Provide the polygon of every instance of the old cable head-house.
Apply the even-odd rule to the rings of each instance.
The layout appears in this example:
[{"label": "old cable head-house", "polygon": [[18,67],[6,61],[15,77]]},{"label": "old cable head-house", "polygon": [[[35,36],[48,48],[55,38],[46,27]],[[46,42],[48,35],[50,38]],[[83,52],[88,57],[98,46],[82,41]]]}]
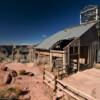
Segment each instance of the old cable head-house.
[{"label": "old cable head-house", "polygon": [[98,6],[96,5],[90,5],[88,6],[87,6],[80,11],[80,23],[78,26],[70,27],[72,28],[67,28],[58,32],[44,40],[44,41],[35,47],[35,61],[40,59],[46,61],[46,63],[48,63],[50,69],[53,71],[57,69],[59,70],[62,69],[64,73],[70,74],[71,73],[78,72],[76,71],[82,70],[93,67],[94,64],[99,63],[100,63],[100,26],[100,20],[99,22],[100,16],[100,10]]}]

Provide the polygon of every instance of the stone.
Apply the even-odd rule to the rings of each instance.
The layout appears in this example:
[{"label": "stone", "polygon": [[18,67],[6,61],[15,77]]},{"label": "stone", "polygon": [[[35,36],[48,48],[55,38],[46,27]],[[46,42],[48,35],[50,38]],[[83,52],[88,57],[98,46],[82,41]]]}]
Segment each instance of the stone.
[{"label": "stone", "polygon": [[10,73],[12,77],[16,77],[17,76],[17,72],[14,70],[9,70],[9,74]]},{"label": "stone", "polygon": [[4,84],[10,84],[12,80],[12,77],[10,73],[9,72],[5,74],[7,75],[4,76]]},{"label": "stone", "polygon": [[30,72],[28,72],[29,77],[30,76],[34,76],[34,73]]},{"label": "stone", "polygon": [[3,71],[7,71],[8,69],[8,67],[2,66],[1,69]]},{"label": "stone", "polygon": [[27,92],[25,91],[29,91],[29,87],[25,87],[24,86],[23,91]]}]

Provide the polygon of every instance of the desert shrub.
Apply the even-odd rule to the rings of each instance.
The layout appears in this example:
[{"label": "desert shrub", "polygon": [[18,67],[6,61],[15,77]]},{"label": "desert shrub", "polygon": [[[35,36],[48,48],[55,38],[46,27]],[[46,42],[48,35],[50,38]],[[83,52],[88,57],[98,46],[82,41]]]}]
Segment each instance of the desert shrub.
[{"label": "desert shrub", "polygon": [[[25,99],[19,99],[20,97],[25,95],[30,91],[26,88],[23,89],[20,85],[16,84],[15,85],[15,86],[7,88],[0,88],[0,100],[27,100]],[[28,100],[29,100],[29,99],[28,98]]]},{"label": "desert shrub", "polygon": [[[18,89],[14,87],[9,87],[11,88],[5,88],[1,90],[0,91],[0,100],[18,100],[16,99],[20,96],[19,93]],[[20,90],[21,92],[21,89]]]},{"label": "desert shrub", "polygon": [[34,76],[34,73],[30,72],[26,72],[25,70],[21,70],[20,69],[19,74],[22,75]]},{"label": "desert shrub", "polygon": [[16,95],[4,96],[5,95],[1,96],[0,95],[0,100],[18,100],[18,96]]},{"label": "desert shrub", "polygon": [[14,92],[15,94],[16,90],[14,87],[11,87],[6,90],[9,92]]},{"label": "desert shrub", "polygon": [[27,72],[24,70],[20,70],[19,73],[21,75],[27,75]]},{"label": "desert shrub", "polygon": [[8,98],[6,99],[8,100],[18,100],[18,96],[13,96],[15,95],[12,96]]},{"label": "desert shrub", "polygon": [[19,100],[17,98],[19,97],[13,96],[10,97],[0,96],[0,100]]}]

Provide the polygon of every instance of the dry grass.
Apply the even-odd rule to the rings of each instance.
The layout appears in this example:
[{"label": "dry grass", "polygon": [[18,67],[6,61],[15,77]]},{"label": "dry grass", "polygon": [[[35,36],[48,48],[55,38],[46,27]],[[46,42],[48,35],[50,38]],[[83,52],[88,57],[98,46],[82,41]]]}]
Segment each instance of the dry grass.
[{"label": "dry grass", "polygon": [[19,73],[19,75],[27,75],[27,72],[24,70],[20,70]]},{"label": "dry grass", "polygon": [[10,87],[8,88],[4,88],[0,90],[0,100],[4,99],[7,100],[5,99],[10,100],[17,100],[17,99],[20,95],[22,90],[20,89],[22,88]]}]

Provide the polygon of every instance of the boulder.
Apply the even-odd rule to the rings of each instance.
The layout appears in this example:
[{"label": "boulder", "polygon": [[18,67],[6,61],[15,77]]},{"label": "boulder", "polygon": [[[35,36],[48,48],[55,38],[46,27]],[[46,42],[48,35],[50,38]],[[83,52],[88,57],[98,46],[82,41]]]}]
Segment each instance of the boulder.
[{"label": "boulder", "polygon": [[30,91],[29,92],[29,87],[24,87],[21,91],[20,95],[25,95],[29,93]]},{"label": "boulder", "polygon": [[28,72],[28,76],[34,76],[34,73],[30,72]]},{"label": "boulder", "polygon": [[12,80],[12,77],[10,73],[9,72],[5,74],[4,79],[4,84],[10,84]]},{"label": "boulder", "polygon": [[17,76],[17,72],[14,70],[9,70],[9,72],[12,77],[16,77]]},{"label": "boulder", "polygon": [[8,67],[2,66],[1,69],[3,71],[7,71],[8,69]]},{"label": "boulder", "polygon": [[22,91],[27,92],[29,91],[29,87],[24,87],[22,90]]}]

